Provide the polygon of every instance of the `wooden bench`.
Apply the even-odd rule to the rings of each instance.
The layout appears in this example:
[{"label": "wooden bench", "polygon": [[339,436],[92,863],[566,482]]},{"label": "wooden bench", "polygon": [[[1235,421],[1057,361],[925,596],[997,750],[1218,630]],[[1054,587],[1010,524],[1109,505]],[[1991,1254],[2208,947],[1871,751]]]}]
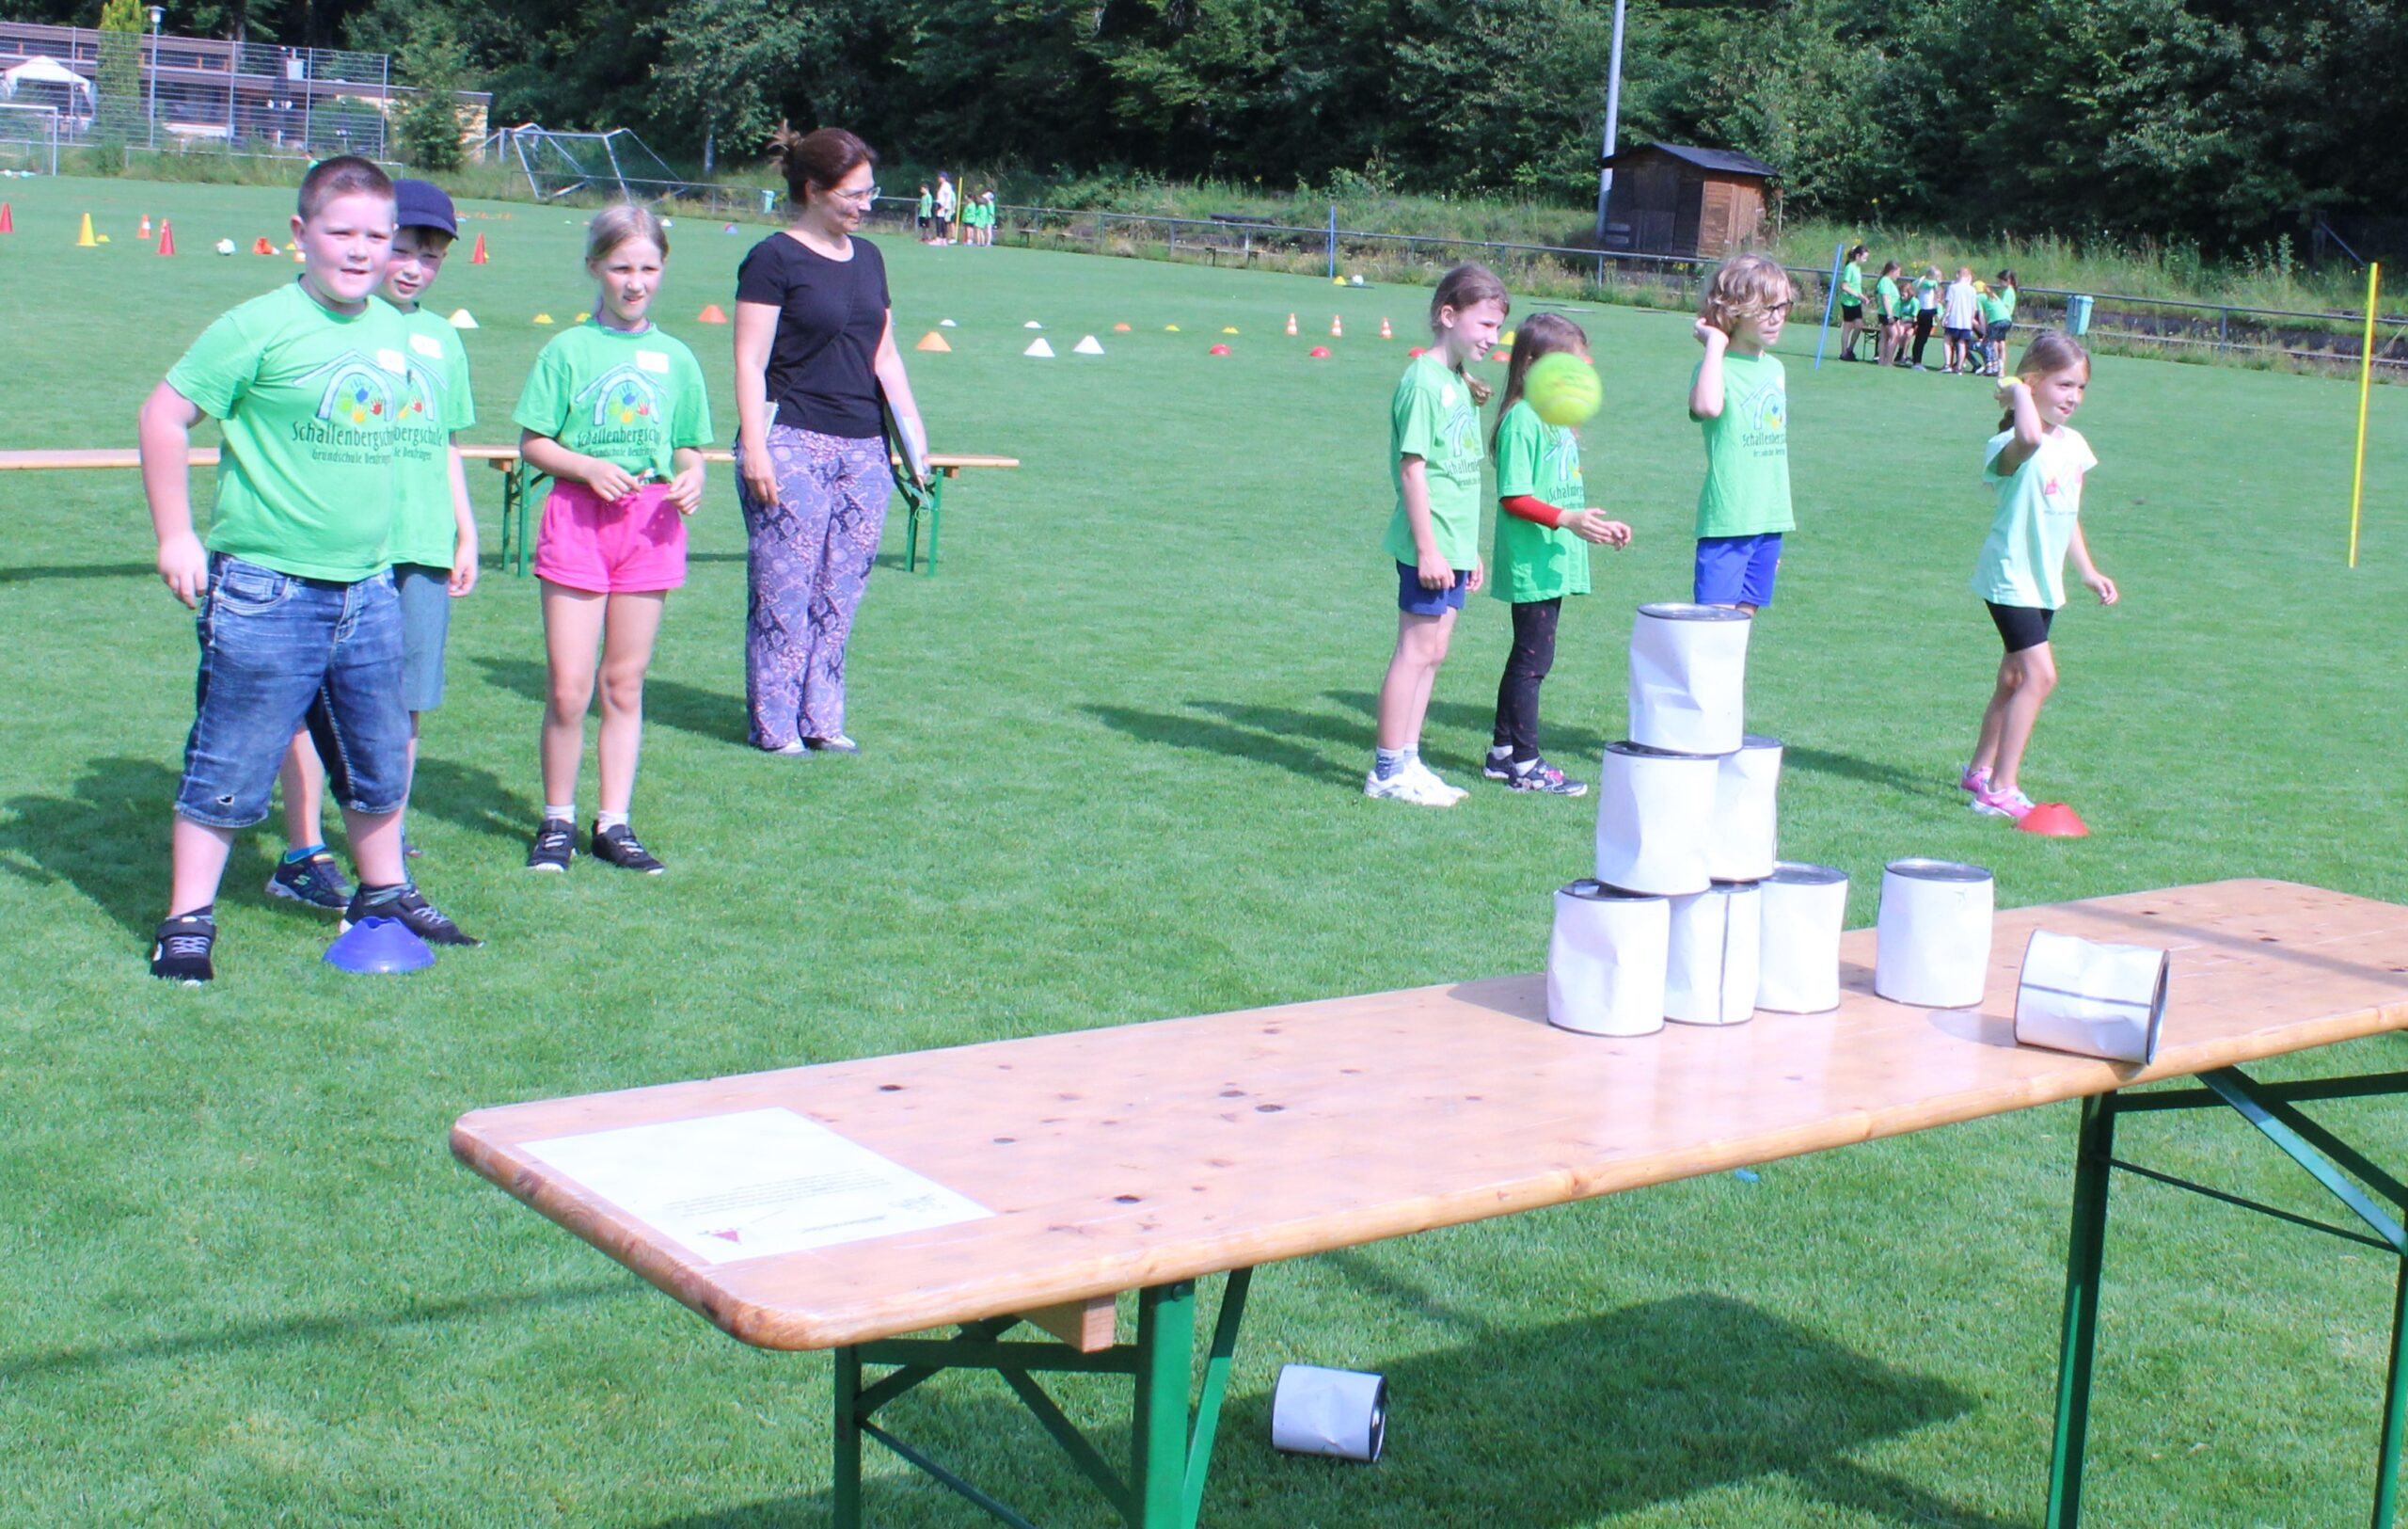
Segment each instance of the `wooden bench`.
[{"label": "wooden bench", "polygon": [[[1872,995],[1873,932],[1846,936],[1840,1010],[1619,1041],[1575,1035],[1544,1024],[1544,979],[1527,976],[849,1061],[472,1111],[450,1137],[459,1159],[748,1345],[835,1351],[833,1522],[861,1523],[861,1441],[873,1438],[1012,1523],[1025,1521],[875,1421],[883,1405],[948,1368],[996,1372],[1135,1529],[1190,1529],[1197,1515],[1252,1269],[1277,1261],[2067,1100],[2082,1100],[2049,1513],[2057,1529],[2078,1521],[2110,1171],[2119,1117],[2160,1109],[2232,1108],[2318,1177],[2369,1230],[2343,1234],[2398,1259],[2408,1245],[2397,1218],[2408,1188],[2296,1110],[2297,1101],[2408,1091],[2408,1073],[2270,1086],[2247,1077],[2242,1064],[2408,1027],[2408,908],[2272,881],[2226,883],[2002,913],[1982,1009],[1936,1013]],[[896,1206],[966,1201],[974,1214],[853,1241],[840,1227],[806,1250],[747,1252],[739,1227],[675,1234],[645,1213],[561,1166],[634,1128],[719,1131],[753,1121],[790,1121],[928,1182]],[[2143,1069],[2014,1045],[2010,1027],[2015,979],[2027,935],[2036,927],[2172,950],[2172,999],[2158,1061]],[[1117,1470],[1037,1383],[1041,1372],[1126,1375],[1133,1381],[1131,1459]],[[2377,1484],[2377,1522],[2390,1523],[2407,1387],[2396,1319]],[[1227,1275],[1193,1408],[1196,1281]],[[691,1205],[720,1187],[759,1212],[780,1190],[705,1179]],[[1134,1343],[1116,1341],[1113,1297],[1137,1291]],[[821,1203],[803,1187],[785,1211],[806,1227]],[[775,1155],[747,1159],[747,1172],[785,1174]],[[690,1159],[671,1149],[645,1158],[676,1173]],[[2198,1074],[2203,1087],[2126,1092]],[[1006,1341],[1022,1320],[1054,1337]]]},{"label": "wooden bench", "polygon": [[[458,448],[466,460],[485,462],[505,474],[499,558],[513,573],[524,575],[531,551],[528,504],[534,475],[523,465],[516,445],[463,445]],[[916,571],[922,518],[926,515],[929,574],[936,572],[943,486],[965,469],[1008,469],[1020,467],[1019,459],[1010,456],[932,453],[928,460],[932,474],[924,506],[919,497],[907,494],[907,571]],[[108,448],[0,452],[0,470],[139,470],[137,450]],[[218,447],[193,446],[188,461],[192,467],[214,467],[219,461]],[[707,462],[729,465],[735,458],[730,451],[709,450],[704,454]]]}]

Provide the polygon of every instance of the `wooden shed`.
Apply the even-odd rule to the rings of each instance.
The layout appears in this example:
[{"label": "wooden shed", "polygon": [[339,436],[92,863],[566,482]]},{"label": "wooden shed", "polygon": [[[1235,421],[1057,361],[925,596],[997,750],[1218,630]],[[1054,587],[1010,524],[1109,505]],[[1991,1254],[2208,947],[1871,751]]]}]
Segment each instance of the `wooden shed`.
[{"label": "wooden shed", "polygon": [[1601,160],[1601,167],[1613,168],[1604,248],[1718,259],[1755,241],[1765,217],[1766,182],[1778,172],[1773,167],[1737,151],[1654,142]]}]

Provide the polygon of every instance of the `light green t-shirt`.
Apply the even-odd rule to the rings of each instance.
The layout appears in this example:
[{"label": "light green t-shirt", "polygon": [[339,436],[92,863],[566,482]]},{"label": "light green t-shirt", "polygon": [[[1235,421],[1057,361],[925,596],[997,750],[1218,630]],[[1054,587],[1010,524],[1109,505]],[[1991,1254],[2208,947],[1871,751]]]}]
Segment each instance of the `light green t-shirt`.
[{"label": "light green t-shirt", "polygon": [[1768,353],[1750,357],[1727,351],[1723,358],[1723,409],[1719,416],[1701,421],[1708,466],[1699,500],[1696,534],[1701,538],[1761,534],[1794,530],[1786,442],[1785,373],[1782,363]]},{"label": "light green t-shirt", "polygon": [[395,517],[389,549],[391,561],[448,569],[453,565],[457,541],[450,461],[452,437],[476,422],[467,355],[457,329],[440,316],[422,308],[399,312],[407,334],[407,383],[395,433]]},{"label": "light green t-shirt", "polygon": [[1881,276],[1877,281],[1876,290],[1879,311],[1884,317],[1894,318],[1900,313],[1899,302],[1900,289],[1895,279],[1889,276]]},{"label": "light green t-shirt", "polygon": [[386,565],[394,514],[394,423],[406,394],[406,335],[394,310],[372,299],[358,315],[337,314],[312,299],[299,279],[237,307],[212,324],[166,374],[171,388],[223,425],[223,444],[208,548],[289,574],[343,583],[366,579]]},{"label": "light green t-shirt", "polygon": [[2016,311],[2019,295],[2015,287],[2007,286],[1997,289],[1998,302],[2001,320],[2012,323]]},{"label": "light green t-shirt", "polygon": [[1997,509],[1971,584],[1973,592],[1993,604],[2056,610],[2066,602],[2063,565],[2077,523],[2083,482],[2088,470],[2099,464],[2083,436],[2063,425],[2043,437],[2040,447],[2011,475],[2001,479],[1996,470],[1997,458],[2013,438],[2012,430],[1999,433],[1987,445],[1983,481],[1997,490]]},{"label": "light green t-shirt", "polygon": [[521,428],[554,438],[572,451],[609,461],[635,474],[664,482],[673,475],[674,450],[708,446],[714,438],[705,382],[692,352],[681,342],[654,327],[633,333],[611,329],[592,319],[555,337],[541,350],[512,416]]},{"label": "light green t-shirt", "polygon": [[933,195],[925,189],[919,197],[917,216],[925,221],[932,215],[934,201]]},{"label": "light green t-shirt", "polygon": [[1412,360],[1400,380],[1391,400],[1391,465],[1398,499],[1382,546],[1397,562],[1412,566],[1419,560],[1403,503],[1402,458],[1409,454],[1424,460],[1433,533],[1438,551],[1456,570],[1469,570],[1478,564],[1477,538],[1481,514],[1481,484],[1483,452],[1478,410],[1464,377],[1457,375],[1434,350]]},{"label": "light green t-shirt", "polygon": [[1985,324],[2005,321],[2008,311],[1999,294],[1994,289],[1979,294],[1979,304]]},{"label": "light green t-shirt", "polygon": [[[1526,401],[1517,400],[1499,422],[1494,445],[1497,500],[1529,495],[1564,511],[1587,508],[1577,434],[1572,427],[1546,425]],[[1591,593],[1589,545],[1568,529],[1545,527],[1500,511],[1497,520],[1489,588],[1498,597],[1516,604]]]},{"label": "light green t-shirt", "polygon": [[1852,301],[1861,302],[1862,295],[1862,279],[1861,263],[1850,260],[1844,267],[1841,279],[1841,290],[1843,296]]}]

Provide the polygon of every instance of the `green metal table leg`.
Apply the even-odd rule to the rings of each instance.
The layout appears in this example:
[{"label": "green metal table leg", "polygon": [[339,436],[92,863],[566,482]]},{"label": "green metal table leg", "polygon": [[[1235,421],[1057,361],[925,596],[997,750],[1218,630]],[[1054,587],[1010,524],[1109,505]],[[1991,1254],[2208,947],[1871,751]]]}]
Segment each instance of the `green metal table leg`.
[{"label": "green metal table leg", "polygon": [[928,536],[928,573],[932,578],[937,571],[939,536],[941,529],[942,502],[944,486],[951,473],[944,471],[939,471],[932,474],[929,481],[929,500],[927,511],[929,524]]},{"label": "green metal table leg", "polygon": [[916,500],[907,497],[907,573],[916,571],[920,510]]},{"label": "green metal table leg", "polygon": [[858,1408],[863,1372],[858,1348],[847,1347],[834,1350],[834,1410],[832,1517],[834,1529],[859,1529],[862,1520],[862,1419]]},{"label": "green metal table leg", "polygon": [[1189,1386],[1192,1376],[1196,1298],[1195,1282],[1188,1281],[1140,1291],[1136,1383],[1132,1439],[1132,1488],[1129,1521],[1133,1529],[1186,1529],[1182,1521],[1185,1501]]},{"label": "green metal table leg", "polygon": [[2381,1439],[2381,1450],[2371,1523],[2374,1529],[2392,1529],[2396,1520],[2400,1468],[2404,1425],[2408,1425],[2408,1365],[2403,1365],[2403,1329],[2408,1329],[2408,1259],[2403,1259],[2396,1282],[2394,1318]]},{"label": "green metal table leg", "polygon": [[2116,1095],[2111,1092],[2084,1099],[2082,1107],[2061,1342],[2060,1369],[2047,1517],[2048,1529],[2072,1529],[2079,1523],[2083,1466],[2113,1150]]}]

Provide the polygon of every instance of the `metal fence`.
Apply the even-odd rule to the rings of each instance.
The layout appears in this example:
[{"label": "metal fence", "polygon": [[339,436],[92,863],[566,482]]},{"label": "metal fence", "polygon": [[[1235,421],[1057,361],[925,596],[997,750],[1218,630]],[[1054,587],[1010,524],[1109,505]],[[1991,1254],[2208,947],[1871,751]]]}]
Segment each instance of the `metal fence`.
[{"label": "metal fence", "polygon": [[[1333,220],[1319,228],[1228,217],[1195,219],[1015,205],[999,208],[1002,237],[1026,247],[1250,267],[1421,286],[1449,265],[1475,258],[1497,268],[1515,288],[1539,295],[1694,311],[1717,260],[1343,229]],[[2170,355],[2283,356],[2305,364],[2355,367],[2361,355],[2365,314],[2344,311],[2287,311],[2095,293],[2088,336],[2099,348]],[[2408,380],[2408,314],[2378,315],[2374,364],[2388,377]],[[2052,327],[2065,323],[2069,290],[2027,287],[2020,290],[2019,324]],[[1788,267],[1805,306],[1819,315],[1831,274],[1827,269]],[[908,228],[916,210],[916,199],[889,197],[875,211],[881,223]]]},{"label": "metal fence", "polygon": [[60,140],[59,115],[55,107],[0,103],[0,172],[56,175]]}]

